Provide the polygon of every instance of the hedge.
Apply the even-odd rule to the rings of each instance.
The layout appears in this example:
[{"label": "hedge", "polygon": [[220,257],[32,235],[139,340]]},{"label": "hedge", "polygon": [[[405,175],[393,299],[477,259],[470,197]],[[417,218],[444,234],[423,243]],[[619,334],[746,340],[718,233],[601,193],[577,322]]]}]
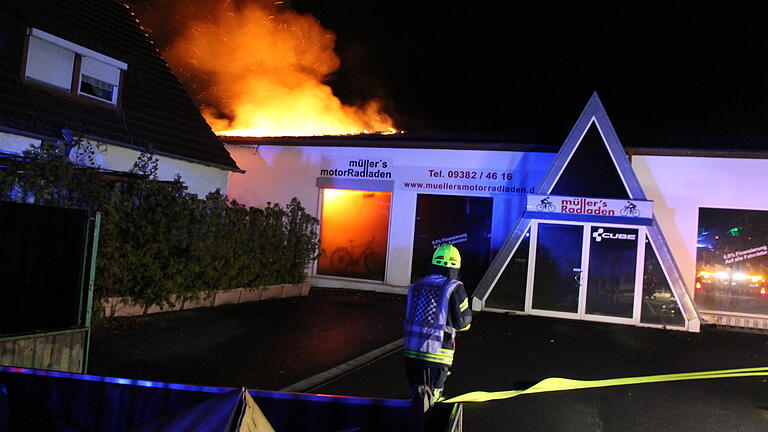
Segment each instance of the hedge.
[{"label": "hedge", "polygon": [[306,270],[318,253],[318,220],[307,213],[296,197],[285,205],[269,203],[263,208],[245,206],[216,191],[201,199],[186,192],[181,177],[165,182],[156,181],[157,161],[149,151],[142,153],[134,166],[134,176],[112,179],[97,170],[72,164],[56,144],[44,142],[39,148],[32,148],[0,170],[0,199],[21,202],[88,209],[102,213],[95,285],[95,297],[129,297],[144,307],[170,304],[172,298],[190,298],[224,289],[261,286],[284,283],[300,283],[306,279]]}]

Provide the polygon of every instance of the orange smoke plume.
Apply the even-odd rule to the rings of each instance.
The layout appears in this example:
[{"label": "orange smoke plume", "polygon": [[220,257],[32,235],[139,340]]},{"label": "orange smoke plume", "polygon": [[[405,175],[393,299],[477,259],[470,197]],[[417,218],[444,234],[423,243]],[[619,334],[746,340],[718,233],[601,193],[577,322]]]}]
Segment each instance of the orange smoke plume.
[{"label": "orange smoke plume", "polygon": [[204,92],[204,100],[213,101],[216,107],[203,105],[201,109],[210,126],[220,135],[261,136],[286,136],[331,135],[394,131],[392,119],[381,111],[380,101],[372,100],[360,106],[345,106],[324,82],[340,65],[340,58],[334,53],[335,35],[322,27],[314,17],[297,13],[280,2],[257,1],[238,7],[232,2],[220,2],[209,11],[207,20],[192,20],[163,54],[178,75],[187,83],[204,82],[209,86]]}]

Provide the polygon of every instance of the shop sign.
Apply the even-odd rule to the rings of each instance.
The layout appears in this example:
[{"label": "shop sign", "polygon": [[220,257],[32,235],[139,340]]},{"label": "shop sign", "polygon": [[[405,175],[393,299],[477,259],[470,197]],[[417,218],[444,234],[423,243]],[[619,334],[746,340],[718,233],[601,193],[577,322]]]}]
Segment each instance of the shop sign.
[{"label": "shop sign", "polygon": [[527,199],[527,210],[533,212],[541,212],[571,214],[577,214],[642,218],[651,218],[653,214],[653,201],[637,200],[625,200],[593,198],[561,196],[534,194],[528,194]]},{"label": "shop sign", "polygon": [[363,158],[340,158],[324,159],[319,173],[320,177],[332,177],[356,179],[392,179],[392,159],[380,157],[367,157]]},{"label": "shop sign", "polygon": [[318,177],[364,180],[393,180],[395,189],[423,193],[469,195],[517,195],[521,200],[527,193],[532,193],[544,175],[551,155],[535,155],[525,158],[525,165],[523,169],[518,168],[525,154],[505,155],[510,160],[505,164],[507,168],[469,167],[449,167],[438,165],[427,165],[393,164],[393,157],[384,157],[376,155],[365,155],[364,157],[342,156],[322,157]]},{"label": "shop sign", "polygon": [[635,241],[637,238],[637,234],[628,234],[624,233],[607,231],[603,228],[599,228],[598,230],[592,233],[592,237],[596,239],[594,240],[599,243],[604,239],[623,240]]},{"label": "shop sign", "polygon": [[399,167],[399,189],[431,193],[489,194],[524,194],[533,192],[537,179],[545,173],[533,170],[498,169],[426,167]]}]

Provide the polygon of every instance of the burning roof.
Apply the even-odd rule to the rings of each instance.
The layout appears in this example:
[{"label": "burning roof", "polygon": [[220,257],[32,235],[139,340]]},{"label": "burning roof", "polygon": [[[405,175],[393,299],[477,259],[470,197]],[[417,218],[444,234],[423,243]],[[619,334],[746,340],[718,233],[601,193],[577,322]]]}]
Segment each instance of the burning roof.
[{"label": "burning roof", "polygon": [[162,50],[164,57],[189,89],[195,94],[207,121],[218,134],[229,136],[290,136],[339,135],[394,131],[393,121],[381,108],[381,102],[377,100],[366,101],[357,106],[345,105],[333,92],[326,80],[340,67],[340,59],[334,51],[335,34],[322,27],[314,17],[293,11],[282,2],[260,1],[248,2],[198,0],[194,4],[180,1],[173,13],[174,23],[163,22],[158,15],[168,11],[148,11],[146,15],[150,26],[181,26],[171,31],[175,34],[171,43]]}]

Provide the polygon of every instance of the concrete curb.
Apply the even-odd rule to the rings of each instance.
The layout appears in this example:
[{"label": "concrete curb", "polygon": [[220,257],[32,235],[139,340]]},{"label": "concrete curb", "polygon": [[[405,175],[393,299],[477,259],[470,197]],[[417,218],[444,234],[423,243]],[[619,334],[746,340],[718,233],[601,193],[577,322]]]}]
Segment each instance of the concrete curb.
[{"label": "concrete curb", "polygon": [[404,339],[402,338],[397,340],[335,367],[293,384],[280,390],[283,392],[306,392],[314,388],[327,383],[343,375],[361,367],[371,363],[385,356],[390,354],[403,347]]},{"label": "concrete curb", "polygon": [[309,282],[304,282],[297,284],[283,284],[264,286],[252,288],[240,288],[213,292],[208,297],[204,292],[186,299],[175,296],[170,297],[171,304],[153,305],[144,314],[144,307],[134,303],[130,297],[113,297],[101,299],[101,305],[107,318],[129,316],[136,316],[164,312],[187,310],[203,307],[214,307],[227,304],[237,304],[272,299],[308,296],[311,286]]}]

